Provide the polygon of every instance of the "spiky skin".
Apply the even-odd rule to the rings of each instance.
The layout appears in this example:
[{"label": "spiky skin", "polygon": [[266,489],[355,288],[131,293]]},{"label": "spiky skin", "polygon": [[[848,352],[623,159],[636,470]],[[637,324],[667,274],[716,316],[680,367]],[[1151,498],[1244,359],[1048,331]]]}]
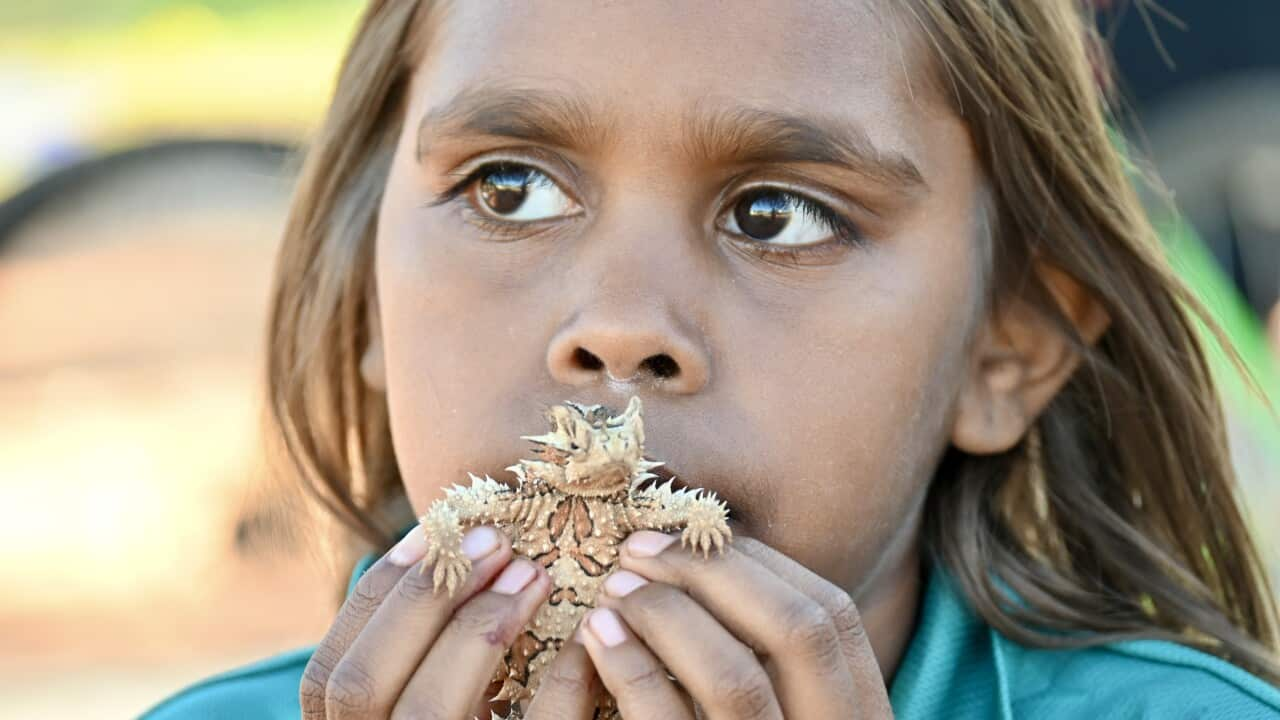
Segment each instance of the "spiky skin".
[{"label": "spiky skin", "polygon": [[[451,596],[470,573],[471,563],[461,551],[461,538],[467,529],[484,524],[496,525],[508,535],[515,553],[539,562],[547,569],[554,585],[551,595],[505,655],[493,679],[502,686],[495,699],[512,701],[512,718],[520,717],[520,708],[537,689],[541,674],[595,601],[603,581],[617,564],[620,543],[633,530],[682,531],[681,543],[707,555],[713,547],[719,552],[731,538],[726,507],[712,492],[696,489],[674,489],[670,481],[663,485],[644,484],[657,476],[647,471],[663,464],[643,458],[644,433],[640,399],[633,396],[624,413],[612,417],[604,406],[569,403],[550,407],[545,414],[552,427],[546,435],[522,437],[534,443],[538,455],[507,468],[518,480],[514,486],[469,474],[471,486],[454,486],[420,518],[429,546],[419,573],[432,568],[435,590],[445,587]],[[596,718],[619,718],[612,698],[603,698],[597,707]]]}]

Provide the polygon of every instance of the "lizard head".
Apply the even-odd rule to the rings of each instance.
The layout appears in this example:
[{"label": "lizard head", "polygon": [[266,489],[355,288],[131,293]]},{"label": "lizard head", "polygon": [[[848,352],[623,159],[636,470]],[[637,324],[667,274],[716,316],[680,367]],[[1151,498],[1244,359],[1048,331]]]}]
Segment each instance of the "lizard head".
[{"label": "lizard head", "polygon": [[541,463],[551,463],[560,468],[555,472],[537,473],[544,479],[564,492],[583,495],[606,495],[629,490],[635,484],[653,476],[645,471],[662,464],[643,459],[644,432],[640,398],[633,396],[624,412],[614,417],[602,405],[585,405],[569,402],[549,407],[544,415],[551,425],[551,431],[541,436],[522,436],[539,446]]}]

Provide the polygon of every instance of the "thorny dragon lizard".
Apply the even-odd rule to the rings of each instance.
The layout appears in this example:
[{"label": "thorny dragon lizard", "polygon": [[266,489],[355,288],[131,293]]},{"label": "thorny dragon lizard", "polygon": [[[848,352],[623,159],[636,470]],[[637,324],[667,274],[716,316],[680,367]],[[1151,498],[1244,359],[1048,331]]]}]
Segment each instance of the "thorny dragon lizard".
[{"label": "thorny dragon lizard", "polygon": [[[682,530],[681,543],[705,554],[731,540],[726,507],[712,492],[696,489],[673,489],[670,479],[664,486],[645,482],[658,476],[648,471],[664,464],[643,458],[644,433],[640,399],[633,396],[623,414],[612,417],[606,407],[568,402],[548,408],[544,414],[551,425],[550,433],[521,437],[535,444],[537,458],[523,459],[507,468],[518,480],[514,486],[468,473],[472,485],[451,487],[419,519],[430,542],[419,573],[432,569],[435,589],[445,586],[451,596],[469,573],[472,565],[459,546],[466,529],[490,523],[508,534],[515,552],[545,566],[554,584],[552,593],[504,656],[492,681],[502,687],[493,700],[512,702],[511,719],[520,717],[520,710],[538,687],[540,675],[595,601],[602,583],[617,564],[619,544],[633,531],[645,529],[667,532]],[[595,717],[611,719],[620,717],[611,696],[600,699]]]}]

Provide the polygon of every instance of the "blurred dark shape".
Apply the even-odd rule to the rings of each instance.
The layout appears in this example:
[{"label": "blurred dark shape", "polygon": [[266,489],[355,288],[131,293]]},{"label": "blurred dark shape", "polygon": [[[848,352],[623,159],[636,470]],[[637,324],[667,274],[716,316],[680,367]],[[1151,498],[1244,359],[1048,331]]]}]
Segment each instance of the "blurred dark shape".
[{"label": "blurred dark shape", "polygon": [[[72,163],[51,172],[0,205],[0,258],[77,254],[98,246],[191,243],[190,256],[178,250],[175,258],[196,263],[185,271],[201,274],[200,264],[209,260],[207,275],[186,286],[196,296],[183,300],[164,296],[175,285],[157,277],[153,295],[128,296],[71,298],[101,312],[96,333],[85,333],[44,349],[11,350],[0,361],[0,378],[38,377],[43,372],[71,365],[130,364],[142,366],[158,361],[182,363],[182,355],[229,354],[235,363],[261,365],[260,348],[245,345],[245,339],[262,335],[263,282],[251,283],[246,278],[267,278],[297,156],[297,148],[281,143],[237,140],[178,139],[153,143]],[[235,551],[247,555],[289,552],[297,541],[296,517],[279,486],[266,482],[250,484],[233,529],[228,533]],[[178,303],[194,311],[178,321],[190,329],[180,336],[148,318],[136,323],[112,323],[113,314],[141,316],[130,305]],[[70,304],[50,303],[38,308],[28,295],[31,313],[42,313],[50,331],[75,330],[59,318]],[[173,268],[179,276],[185,272],[162,261],[156,268],[136,264],[122,276],[154,277]],[[224,266],[247,256],[261,260],[239,278],[229,278]],[[258,230],[260,248],[234,248],[245,243],[244,229]],[[251,223],[217,238],[229,219]],[[204,282],[221,288],[203,298],[198,295]],[[245,478],[235,478],[232,487],[241,489]],[[229,286],[227,279],[246,281]],[[122,238],[121,229],[134,231]]]},{"label": "blurred dark shape", "polygon": [[1134,104],[1139,149],[1150,153],[1160,177],[1174,193],[1177,204],[1259,317],[1266,318],[1280,296],[1280,117],[1280,3],[1273,0],[1237,0],[1231,3],[1213,3],[1202,0],[1134,0],[1114,3],[1098,15],[1101,29],[1111,38],[1122,94]]},{"label": "blurred dark shape", "polygon": [[296,148],[281,143],[227,139],[177,139],[153,142],[137,147],[72,162],[39,178],[0,205],[0,250],[25,222],[35,219],[43,212],[57,212],[56,205],[75,202],[85,195],[99,191],[102,183],[110,183],[137,173],[147,173],[161,167],[171,177],[181,181],[184,166],[192,169],[184,172],[188,177],[203,174],[210,168],[236,166],[242,172],[257,176],[278,176],[286,172],[286,165],[296,154]]},{"label": "blurred dark shape", "polygon": [[262,422],[266,323],[273,268],[299,156],[285,143],[175,139],[66,165],[33,183],[0,207],[0,490],[22,502],[0,504],[6,567],[23,580],[23,592],[0,594],[0,696],[23,717],[130,716],[173,689],[288,647],[314,642],[332,620],[332,589],[349,568],[337,568],[326,547],[312,540],[309,508],[265,460]]}]

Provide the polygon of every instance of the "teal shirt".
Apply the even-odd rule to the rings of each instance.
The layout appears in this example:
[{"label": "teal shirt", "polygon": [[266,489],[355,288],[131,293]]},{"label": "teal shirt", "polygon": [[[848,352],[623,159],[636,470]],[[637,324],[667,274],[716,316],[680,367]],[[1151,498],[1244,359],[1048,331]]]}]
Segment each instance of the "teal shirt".
[{"label": "teal shirt", "polygon": [[[1173,643],[1158,641],[1132,641],[1085,649],[1055,650],[1026,647],[1003,637],[974,614],[942,571],[933,570],[927,582],[916,631],[894,678],[890,695],[897,720],[1079,719],[1170,720],[1256,720],[1280,717],[1280,689],[1219,658]],[[300,715],[298,692],[301,676],[315,646],[280,654],[209,678],[180,691],[144,713],[141,720],[296,720]],[[348,586],[348,594],[376,557],[369,554],[356,565]]]}]

